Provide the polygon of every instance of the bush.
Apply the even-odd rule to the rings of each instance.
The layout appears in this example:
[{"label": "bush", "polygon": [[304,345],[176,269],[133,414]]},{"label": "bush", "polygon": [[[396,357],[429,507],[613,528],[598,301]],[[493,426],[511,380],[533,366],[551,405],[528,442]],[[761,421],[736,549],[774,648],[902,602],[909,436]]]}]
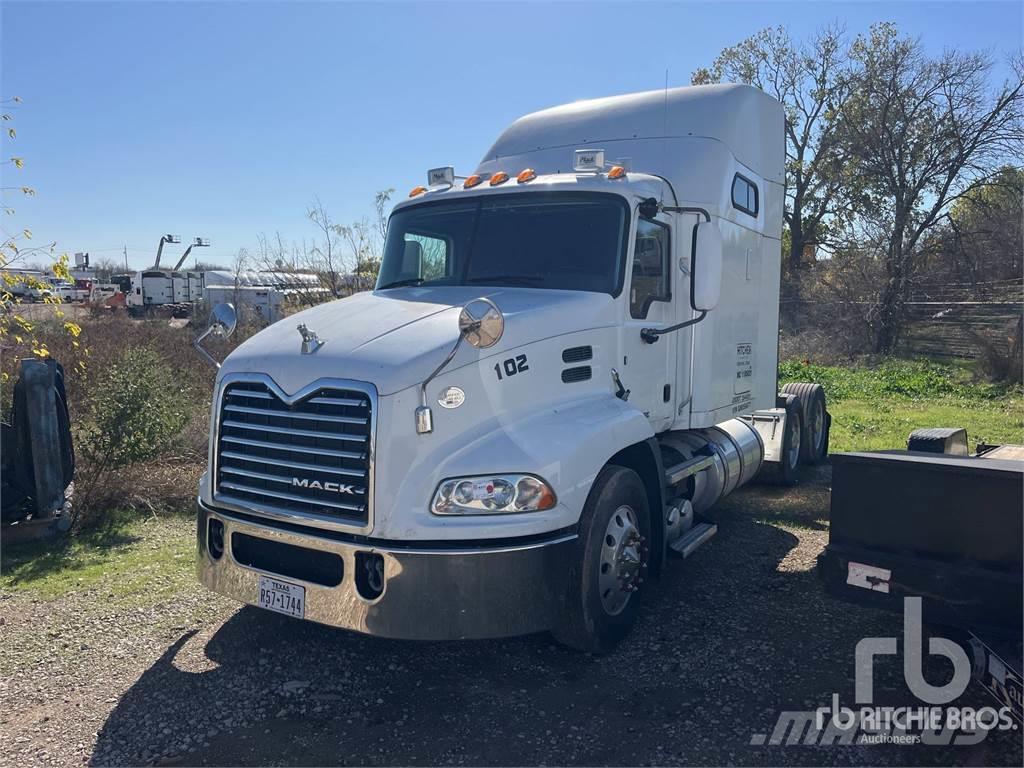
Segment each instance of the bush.
[{"label": "bush", "polygon": [[1020,384],[1024,379],[1024,319],[1018,317],[1015,327],[1003,344],[976,333],[971,335],[979,350],[977,361],[979,372],[990,380]]},{"label": "bush", "polygon": [[82,452],[89,460],[103,466],[124,466],[149,459],[166,450],[188,421],[190,409],[183,390],[175,385],[173,373],[156,352],[146,348],[132,348],[124,352],[116,363],[100,375],[95,396],[92,401],[90,419],[81,439]]},{"label": "bush", "polygon": [[[79,458],[72,504],[72,515],[77,529],[93,527],[118,510],[145,508],[152,512],[157,508],[177,505],[181,495],[194,495],[196,462],[168,456],[169,449],[176,446],[196,404],[165,360],[150,346],[129,348],[114,358],[107,367],[93,376],[83,426],[76,435]],[[192,482],[182,482],[188,476]]]}]

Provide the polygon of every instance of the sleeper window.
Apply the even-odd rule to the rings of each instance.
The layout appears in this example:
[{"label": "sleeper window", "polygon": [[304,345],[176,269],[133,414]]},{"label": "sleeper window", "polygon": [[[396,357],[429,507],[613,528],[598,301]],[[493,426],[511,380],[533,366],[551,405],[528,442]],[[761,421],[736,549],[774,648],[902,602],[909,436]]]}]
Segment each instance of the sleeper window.
[{"label": "sleeper window", "polygon": [[645,319],[652,301],[665,301],[670,298],[669,273],[668,265],[669,255],[669,231],[667,227],[652,221],[642,218],[638,221],[630,293],[630,312],[632,319]]},{"label": "sleeper window", "polygon": [[734,178],[732,190],[732,201],[735,208],[751,216],[756,217],[759,209],[758,190],[754,183],[737,173]]}]

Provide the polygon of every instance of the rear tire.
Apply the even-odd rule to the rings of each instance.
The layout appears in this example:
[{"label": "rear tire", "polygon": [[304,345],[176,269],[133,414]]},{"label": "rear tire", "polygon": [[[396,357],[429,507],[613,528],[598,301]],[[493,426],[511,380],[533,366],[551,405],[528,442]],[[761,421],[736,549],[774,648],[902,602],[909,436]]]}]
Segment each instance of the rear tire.
[{"label": "rear tire", "polygon": [[584,652],[603,653],[610,651],[628,634],[636,619],[640,592],[649,565],[650,514],[646,490],[638,474],[630,468],[609,464],[601,470],[594,482],[580,519],[579,532],[569,573],[562,614],[552,633],[560,643]]},{"label": "rear tire", "polygon": [[801,463],[808,465],[816,465],[821,463],[827,458],[828,448],[829,418],[827,413],[825,393],[821,385],[812,383],[788,383],[782,389],[782,393],[796,396],[800,407],[802,424],[800,458]]}]

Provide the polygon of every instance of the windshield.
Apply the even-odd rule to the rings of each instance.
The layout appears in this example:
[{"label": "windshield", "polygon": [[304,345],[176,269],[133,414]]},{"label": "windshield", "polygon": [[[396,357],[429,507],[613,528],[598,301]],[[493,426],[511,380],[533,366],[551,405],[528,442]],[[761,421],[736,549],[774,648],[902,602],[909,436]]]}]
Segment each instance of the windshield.
[{"label": "windshield", "polygon": [[467,285],[516,286],[601,292],[616,295],[620,292],[628,229],[627,204],[616,195],[555,192],[536,192],[458,199],[415,206],[395,212],[390,219],[377,290],[404,285]]}]

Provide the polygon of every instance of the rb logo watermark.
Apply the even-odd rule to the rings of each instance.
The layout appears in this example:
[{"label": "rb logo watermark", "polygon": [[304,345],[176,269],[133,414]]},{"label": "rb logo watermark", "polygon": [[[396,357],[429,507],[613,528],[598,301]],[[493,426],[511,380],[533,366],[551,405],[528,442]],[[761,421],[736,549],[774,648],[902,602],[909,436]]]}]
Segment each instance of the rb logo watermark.
[{"label": "rb logo watermark", "polygon": [[898,637],[869,637],[858,642],[855,651],[855,696],[857,708],[840,706],[838,693],[832,694],[831,704],[811,712],[782,712],[769,739],[763,734],[754,734],[751,745],[803,744],[808,745],[889,743],[894,744],[973,744],[982,741],[991,730],[1016,729],[1009,707],[958,708],[942,706],[960,697],[970,684],[972,664],[965,650],[953,640],[941,637],[929,637],[928,654],[946,657],[954,668],[952,678],[942,685],[934,685],[925,680],[921,597],[904,598],[903,645],[903,674],[909,691],[923,706],[901,707],[873,707],[875,657],[898,654]]}]

